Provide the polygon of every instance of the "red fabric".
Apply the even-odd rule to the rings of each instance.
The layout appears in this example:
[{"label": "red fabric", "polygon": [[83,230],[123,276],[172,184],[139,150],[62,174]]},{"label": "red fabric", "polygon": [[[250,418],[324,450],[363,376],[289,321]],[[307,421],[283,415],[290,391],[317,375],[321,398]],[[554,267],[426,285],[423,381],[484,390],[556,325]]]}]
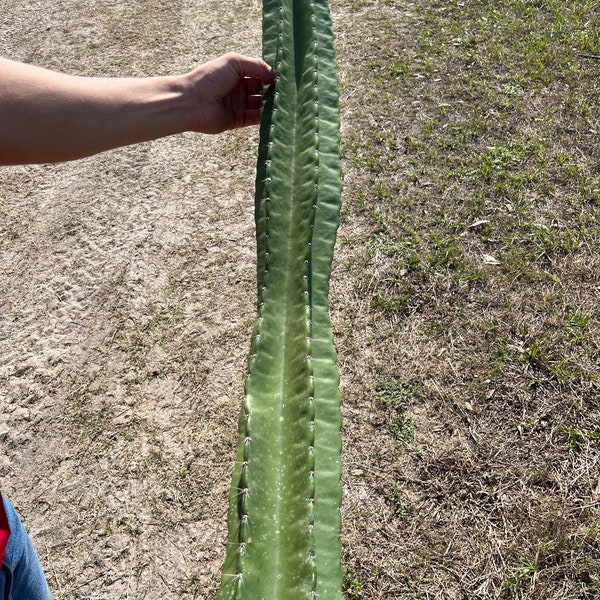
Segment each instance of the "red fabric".
[{"label": "red fabric", "polygon": [[6,514],[1,494],[0,495],[0,566],[2,565],[6,548],[10,534],[10,528]]}]

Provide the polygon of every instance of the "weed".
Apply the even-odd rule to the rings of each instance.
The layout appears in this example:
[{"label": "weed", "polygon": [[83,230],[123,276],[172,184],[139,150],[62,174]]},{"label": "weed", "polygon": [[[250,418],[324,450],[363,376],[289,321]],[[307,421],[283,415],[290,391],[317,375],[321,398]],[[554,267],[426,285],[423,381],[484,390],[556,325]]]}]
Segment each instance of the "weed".
[{"label": "weed", "polygon": [[380,308],[388,313],[397,314],[406,314],[410,308],[410,301],[412,297],[412,291],[410,288],[406,288],[397,296],[385,299],[378,295],[373,298],[370,305],[374,308]]},{"label": "weed", "polygon": [[396,516],[402,520],[407,518],[413,514],[414,510],[413,506],[405,502],[399,484],[393,484],[385,489],[384,494],[385,498],[392,507]]},{"label": "weed", "polygon": [[348,599],[362,598],[362,594],[364,587],[364,580],[356,575],[349,569],[347,569],[344,574],[343,585],[343,591]]},{"label": "weed", "polygon": [[580,430],[571,426],[559,428],[558,433],[567,437],[567,447],[570,452],[579,452],[584,444],[600,440],[600,432],[595,432],[587,430]]},{"label": "weed", "polygon": [[411,417],[406,415],[407,405],[415,389],[411,385],[395,379],[388,379],[376,386],[376,392],[378,400],[391,409],[390,420],[390,428],[394,435],[396,441],[399,446],[407,450],[417,458],[423,458],[423,451],[415,444],[415,432],[417,428],[417,422]]}]

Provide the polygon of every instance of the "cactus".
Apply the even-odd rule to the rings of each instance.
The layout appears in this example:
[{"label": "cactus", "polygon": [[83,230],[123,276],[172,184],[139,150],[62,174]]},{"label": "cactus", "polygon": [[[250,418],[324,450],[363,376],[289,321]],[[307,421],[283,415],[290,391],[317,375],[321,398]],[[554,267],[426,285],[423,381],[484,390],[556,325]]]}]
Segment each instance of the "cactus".
[{"label": "cactus", "polygon": [[263,0],[263,57],[277,71],[277,82],[266,91],[261,124],[256,185],[255,212],[257,247],[258,316],[251,344],[244,398],[239,420],[239,439],[230,495],[228,546],[218,599],[263,600],[341,599],[342,575],[340,561],[341,448],[339,379],[328,308],[329,277],[340,207],[339,115],[337,81],[330,14],[327,0]]}]

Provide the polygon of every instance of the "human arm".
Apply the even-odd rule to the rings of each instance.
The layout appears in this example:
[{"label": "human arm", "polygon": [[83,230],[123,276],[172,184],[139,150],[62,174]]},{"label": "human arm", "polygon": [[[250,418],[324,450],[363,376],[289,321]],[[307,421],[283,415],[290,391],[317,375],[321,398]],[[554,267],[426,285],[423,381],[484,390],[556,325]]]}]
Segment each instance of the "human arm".
[{"label": "human arm", "polygon": [[233,128],[256,124],[260,121],[261,85],[274,82],[273,71],[262,61],[230,53],[206,63],[183,75],[145,78],[101,78],[72,76],[0,58],[0,165],[52,162],[76,159],[110,149],[187,131],[218,133]]}]

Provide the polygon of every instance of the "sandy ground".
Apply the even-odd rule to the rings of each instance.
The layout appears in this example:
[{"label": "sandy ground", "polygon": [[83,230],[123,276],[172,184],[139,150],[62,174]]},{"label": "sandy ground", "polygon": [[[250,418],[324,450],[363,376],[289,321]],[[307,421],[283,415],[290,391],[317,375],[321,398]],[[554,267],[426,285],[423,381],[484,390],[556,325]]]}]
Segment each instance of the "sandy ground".
[{"label": "sandy ground", "polygon": [[[226,499],[249,334],[254,316],[254,236],[252,212],[256,130],[214,137],[186,135],[116,151],[70,164],[6,168],[0,171],[0,487],[18,508],[34,540],[56,598],[164,598],[213,596],[224,554]],[[180,72],[229,50],[260,55],[260,4],[254,0],[224,2],[163,1],[23,2],[3,1],[0,51],[3,55],[76,74],[147,75]]]}]

